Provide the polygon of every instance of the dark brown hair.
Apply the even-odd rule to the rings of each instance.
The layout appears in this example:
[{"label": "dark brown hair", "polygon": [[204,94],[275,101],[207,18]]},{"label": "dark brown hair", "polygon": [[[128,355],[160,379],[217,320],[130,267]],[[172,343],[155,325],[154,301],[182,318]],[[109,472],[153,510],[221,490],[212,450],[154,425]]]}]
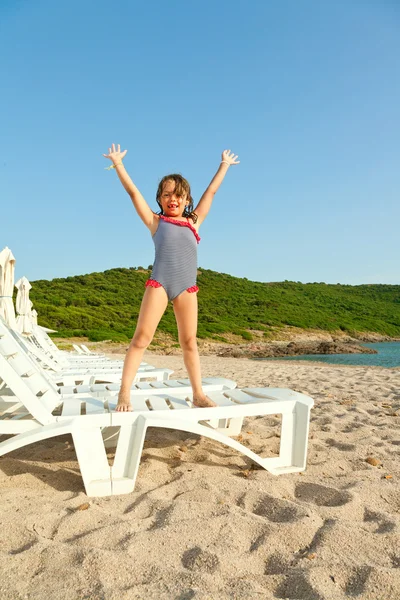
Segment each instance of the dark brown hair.
[{"label": "dark brown hair", "polygon": [[185,195],[187,200],[188,200],[188,204],[185,208],[183,215],[185,217],[190,217],[193,221],[194,224],[197,221],[198,217],[195,212],[193,212],[194,207],[193,204],[193,199],[191,195],[191,191],[189,182],[180,174],[169,174],[171,175],[164,176],[161,180],[158,187],[156,197],[157,202],[161,210],[160,214],[162,215],[163,211],[161,201],[161,197],[164,187],[165,183],[168,181],[173,181],[175,185],[174,191],[177,196],[181,196]]}]

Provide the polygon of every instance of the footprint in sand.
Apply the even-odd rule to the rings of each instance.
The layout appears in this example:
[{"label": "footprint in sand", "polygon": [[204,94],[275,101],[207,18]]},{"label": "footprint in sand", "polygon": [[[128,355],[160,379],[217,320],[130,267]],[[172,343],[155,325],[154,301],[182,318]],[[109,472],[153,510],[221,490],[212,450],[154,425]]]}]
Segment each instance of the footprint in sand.
[{"label": "footprint in sand", "polygon": [[343,433],[350,433],[355,430],[359,428],[364,427],[363,423],[355,422],[345,426],[341,431]]},{"label": "footprint in sand", "polygon": [[364,515],[364,523],[370,523],[375,525],[376,523],[377,527],[371,532],[379,534],[388,533],[392,531],[396,528],[396,524],[388,518],[385,514],[370,510],[367,508],[365,508]]},{"label": "footprint in sand", "polygon": [[372,570],[372,566],[365,565],[353,569],[350,575],[347,580],[345,587],[345,594],[352,597],[357,596],[361,596],[365,590],[367,582]]},{"label": "footprint in sand", "polygon": [[211,574],[218,570],[220,563],[217,555],[211,553],[197,546],[186,551],[182,556],[181,561],[184,567],[192,571],[196,571],[204,573],[209,573]]},{"label": "footprint in sand", "polygon": [[400,554],[397,555],[393,554],[392,553],[391,558],[390,556],[393,568],[400,568]]},{"label": "footprint in sand", "polygon": [[320,425],[327,425],[332,423],[333,422],[333,418],[328,416],[321,416],[316,419],[316,422]]},{"label": "footprint in sand", "polygon": [[306,502],[311,502],[319,506],[336,507],[342,506],[350,502],[354,497],[348,492],[317,484],[307,483],[301,483],[296,485],[295,492],[295,497]]},{"label": "footprint in sand", "polygon": [[322,600],[321,595],[315,590],[307,579],[305,574],[296,571],[287,576],[283,582],[278,585],[274,592],[276,598],[288,600],[288,599],[303,600]]},{"label": "footprint in sand", "polygon": [[282,554],[278,553],[274,553],[268,557],[265,563],[265,567],[264,574],[267,575],[277,575],[286,573],[292,565],[290,559]]},{"label": "footprint in sand", "polygon": [[333,438],[329,438],[325,440],[325,442],[328,446],[337,448],[338,450],[345,451],[353,451],[357,448],[355,444],[351,444],[339,442]]},{"label": "footprint in sand", "polygon": [[12,549],[7,552],[11,555],[16,555],[20,554],[29,550],[35,545],[37,544],[39,540],[38,539],[34,539],[17,548]]},{"label": "footprint in sand", "polygon": [[239,506],[251,512],[256,515],[264,517],[271,522],[280,523],[294,522],[309,515],[302,507],[298,507],[295,503],[268,495],[263,493],[251,493],[249,492],[240,498],[238,502]]},{"label": "footprint in sand", "polygon": [[173,511],[173,506],[168,506],[159,510],[158,510],[153,523],[149,526],[148,530],[151,531],[164,528],[168,524],[170,516]]}]

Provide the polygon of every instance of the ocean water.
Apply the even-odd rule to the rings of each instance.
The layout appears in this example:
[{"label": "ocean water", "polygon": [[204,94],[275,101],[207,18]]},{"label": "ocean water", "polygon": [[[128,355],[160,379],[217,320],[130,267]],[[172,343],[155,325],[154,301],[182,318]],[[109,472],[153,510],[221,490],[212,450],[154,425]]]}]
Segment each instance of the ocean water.
[{"label": "ocean water", "polygon": [[279,358],[267,359],[270,360],[303,360],[323,362],[334,364],[359,365],[378,366],[390,368],[395,367],[400,367],[400,342],[386,342],[382,343],[369,343],[361,344],[377,350],[378,354],[324,354],[302,355]]}]

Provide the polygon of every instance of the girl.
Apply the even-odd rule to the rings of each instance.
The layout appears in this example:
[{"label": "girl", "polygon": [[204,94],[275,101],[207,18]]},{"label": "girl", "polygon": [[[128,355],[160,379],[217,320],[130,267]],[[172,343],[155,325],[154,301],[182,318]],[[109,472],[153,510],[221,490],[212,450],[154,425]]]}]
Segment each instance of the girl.
[{"label": "girl", "polygon": [[229,150],[224,150],[218,170],[194,210],[189,183],[180,175],[175,174],[164,176],[159,185],[156,198],[161,211],[159,214],[154,213],[130,178],[122,162],[128,150],[120,151],[120,145],[113,144],[108,153],[103,155],[114,163],[108,169],[115,169],[122,184],[129,195],[139,216],[150,231],[155,245],[156,254],[151,278],[147,281],[135,332],[125,359],[116,411],[131,411],[130,396],[130,389],[144,352],[152,340],[159,322],[167,306],[169,300],[172,301],[178,329],[179,342],[183,352],[184,363],[190,380],[193,392],[193,405],[197,407],[206,407],[215,406],[214,402],[206,396],[202,389],[199,357],[196,338],[197,328],[197,288],[196,284],[197,266],[197,244],[200,240],[198,230],[210,210],[213,198],[231,165],[239,164],[238,156]]}]

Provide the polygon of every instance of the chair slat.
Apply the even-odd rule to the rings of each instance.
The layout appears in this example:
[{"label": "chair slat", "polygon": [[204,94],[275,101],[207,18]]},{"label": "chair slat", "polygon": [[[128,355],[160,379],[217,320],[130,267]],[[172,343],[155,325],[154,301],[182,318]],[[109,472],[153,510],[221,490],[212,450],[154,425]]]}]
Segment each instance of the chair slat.
[{"label": "chair slat", "polygon": [[155,395],[149,395],[147,399],[149,403],[153,410],[171,410],[167,403],[167,397]]},{"label": "chair slat", "polygon": [[81,415],[81,410],[82,400],[77,395],[76,397],[72,396],[72,397],[64,399],[64,402],[62,408],[62,414],[61,412],[62,417],[76,416]]},{"label": "chair slat", "polygon": [[181,410],[190,409],[191,409],[191,406],[186,399],[186,397],[183,393],[181,396],[177,395],[168,395],[167,393],[169,403],[172,405],[173,409]]},{"label": "chair slat", "polygon": [[175,388],[181,386],[181,387],[190,386],[190,381],[188,380],[167,380],[163,382],[166,386],[167,387],[173,387]]},{"label": "chair slat", "polygon": [[212,400],[219,406],[232,406],[235,404],[234,403],[230,398],[225,396],[222,392],[218,392],[214,391],[215,392],[207,392],[207,396]]},{"label": "chair slat", "polygon": [[105,384],[106,389],[111,392],[118,392],[120,388],[120,384],[118,383],[112,383],[108,384]]},{"label": "chair slat", "polygon": [[[91,392],[95,393],[100,392],[102,393],[106,391],[107,390],[106,385],[107,384],[93,384],[89,386],[87,386],[88,388],[89,387]],[[79,392],[77,393],[80,393],[80,388],[86,387],[85,386],[78,386],[79,388]],[[77,390],[78,392],[78,387]]]},{"label": "chair slat", "polygon": [[137,389],[144,390],[152,389],[149,383],[150,382],[137,382],[136,387],[137,385]]},{"label": "chair slat", "polygon": [[166,381],[151,381],[153,382],[149,382],[152,389],[166,389]]},{"label": "chair slat", "polygon": [[132,407],[134,411],[149,411],[149,408],[146,402],[147,397],[144,395],[137,395],[137,396],[131,393],[131,396],[130,396]]},{"label": "chair slat", "polygon": [[[241,390],[235,389],[227,392],[234,402],[241,404],[256,403],[262,401],[268,401],[268,398],[265,397],[264,399],[258,398]],[[270,400],[273,401],[273,398]]]},{"label": "chair slat", "polygon": [[86,414],[103,413],[109,411],[105,407],[104,403],[101,399],[92,397],[93,398],[86,398],[85,402],[86,404]]}]

